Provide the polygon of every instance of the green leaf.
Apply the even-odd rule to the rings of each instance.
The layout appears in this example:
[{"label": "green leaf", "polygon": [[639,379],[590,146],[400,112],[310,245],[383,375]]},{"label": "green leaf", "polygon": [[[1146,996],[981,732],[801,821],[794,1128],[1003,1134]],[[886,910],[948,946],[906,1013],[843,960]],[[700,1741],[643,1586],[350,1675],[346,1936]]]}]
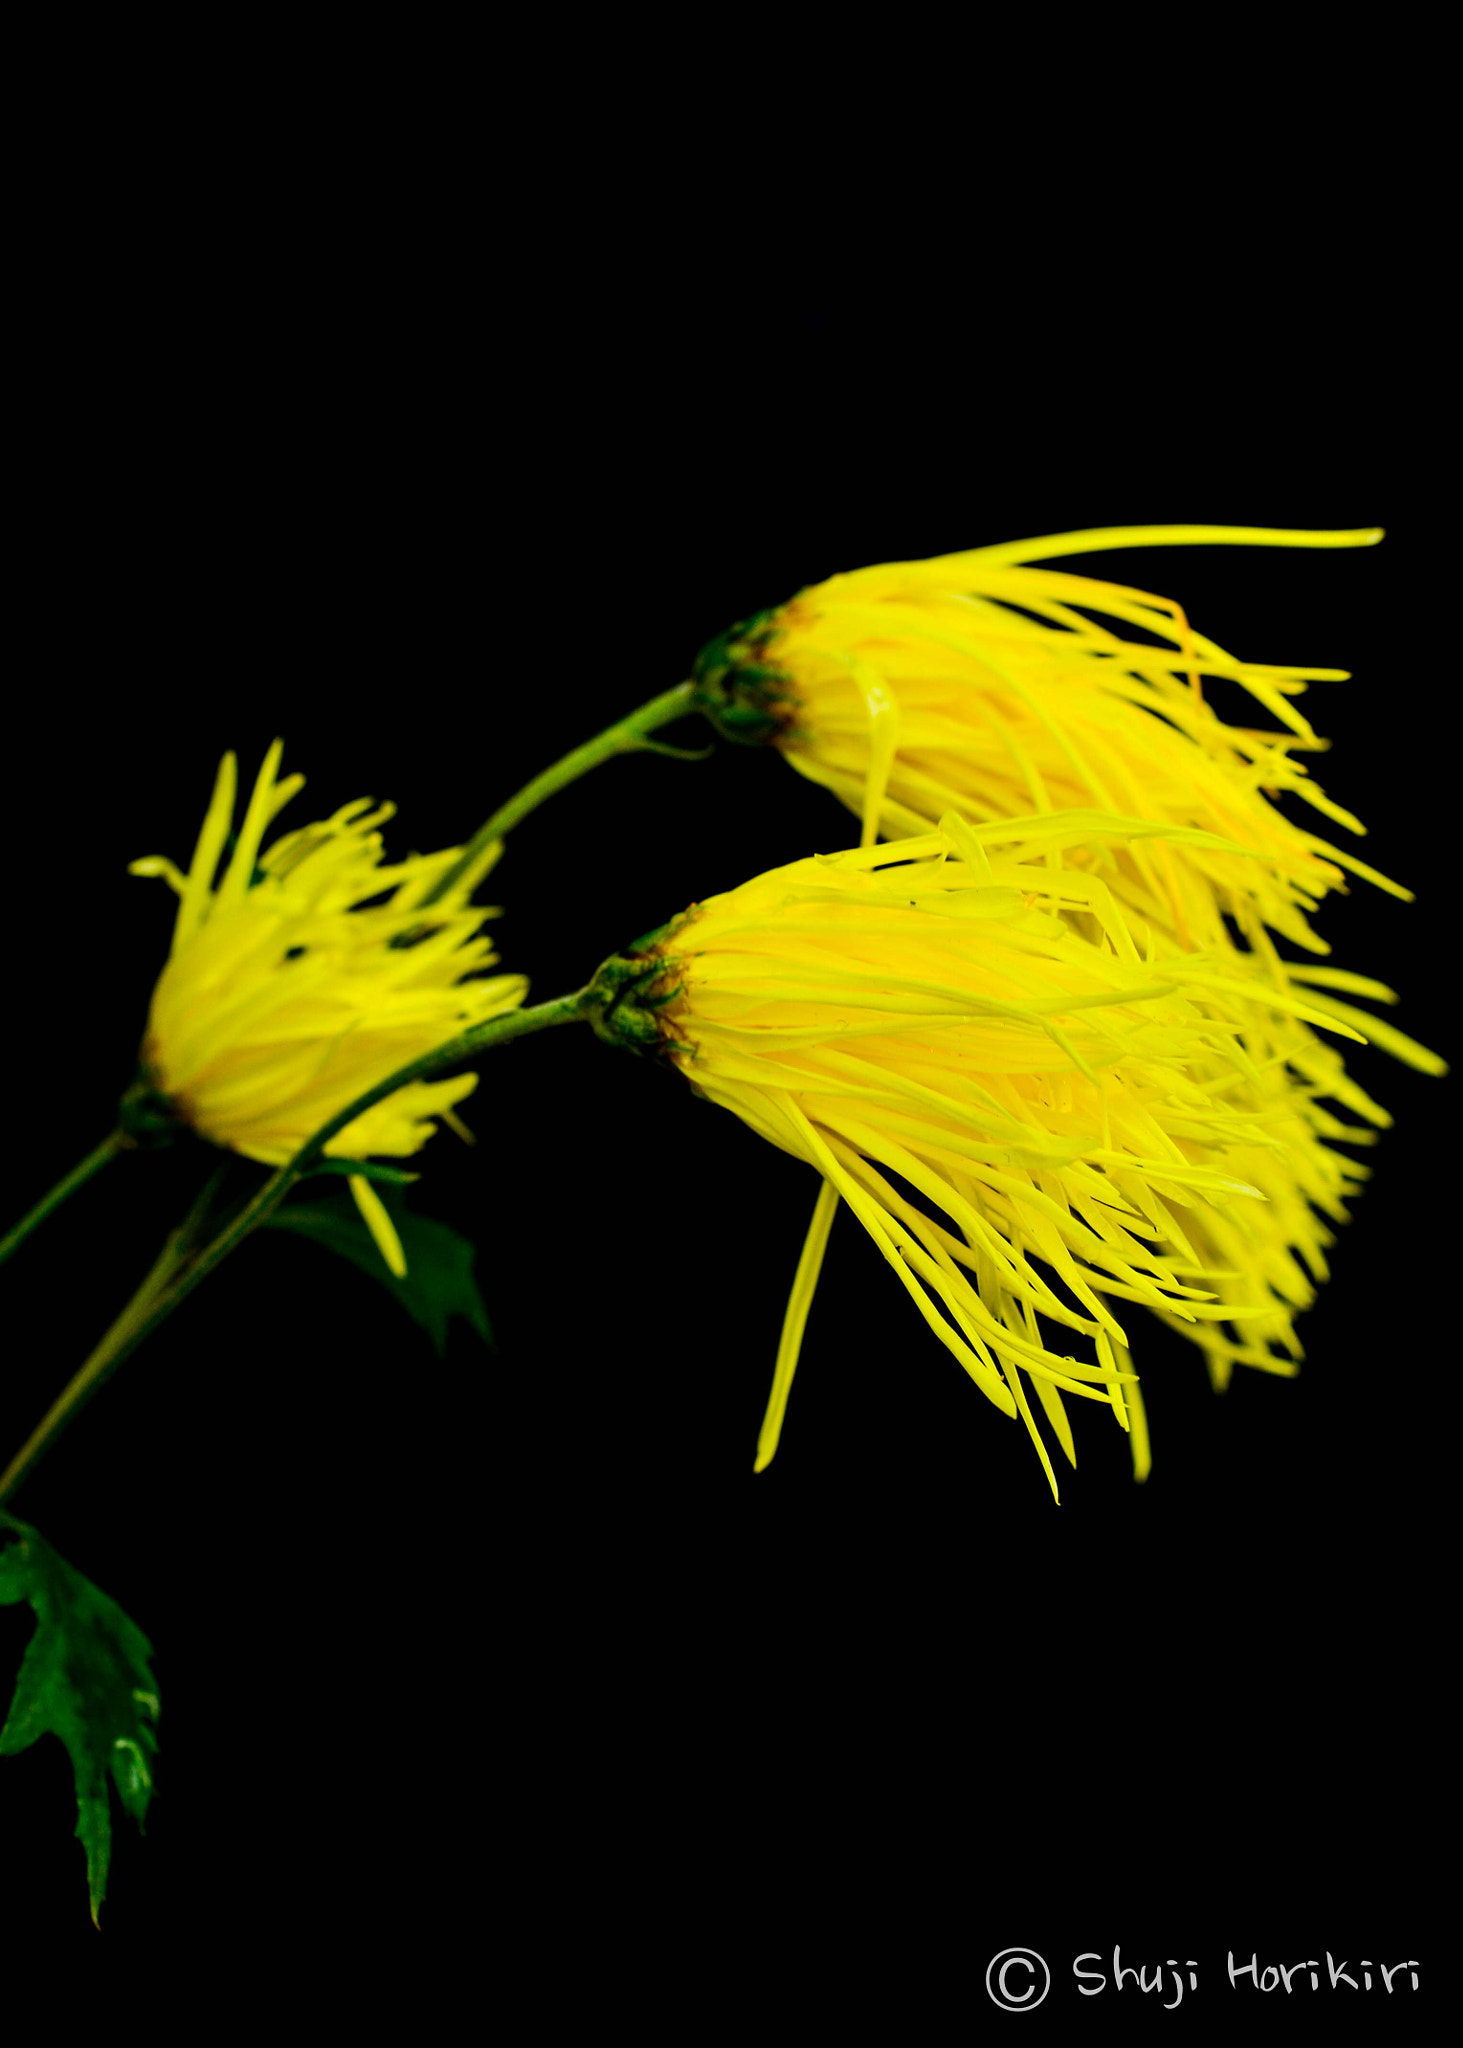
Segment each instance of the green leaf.
[{"label": "green leaf", "polygon": [[459,1314],[487,1345],[493,1341],[484,1303],[472,1271],[475,1249],[470,1242],[448,1226],[408,1210],[401,1195],[387,1183],[376,1188],[397,1231],[407,1263],[406,1278],[398,1280],[388,1270],[349,1193],[287,1204],[274,1213],[264,1227],[290,1229],[338,1253],[387,1288],[412,1318],[426,1330],[439,1357],[444,1355],[450,1319]]},{"label": "green leaf", "polygon": [[409,1185],[420,1179],[419,1174],[373,1162],[363,1162],[337,1158],[323,1158],[315,1162],[303,1178],[309,1178],[318,1175],[337,1175],[349,1177],[360,1177],[377,1184],[400,1186]]},{"label": "green leaf", "polygon": [[150,1667],[151,1645],[122,1610],[51,1548],[35,1529],[0,1512],[0,1551],[0,1605],[29,1601],[38,1619],[17,1675],[13,1701],[0,1736],[0,1756],[18,1754],[47,1732],[60,1738],[72,1761],[78,1809],[77,1834],[85,1849],[92,1918],[97,1923],[106,1885],[112,1841],[108,1773],[125,1809],[142,1830],[151,1794],[159,1701]]}]

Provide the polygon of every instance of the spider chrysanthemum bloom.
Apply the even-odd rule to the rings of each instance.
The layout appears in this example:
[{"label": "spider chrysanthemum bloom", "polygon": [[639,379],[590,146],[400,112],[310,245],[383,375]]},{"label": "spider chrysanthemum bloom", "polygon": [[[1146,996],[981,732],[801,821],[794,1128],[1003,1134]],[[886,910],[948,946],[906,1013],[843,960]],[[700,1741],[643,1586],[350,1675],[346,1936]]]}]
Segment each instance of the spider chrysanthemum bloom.
[{"label": "spider chrysanthemum bloom", "polygon": [[1025,1421],[1056,1493],[1039,1416],[1074,1460],[1064,1395],[1102,1402],[1133,1435],[1135,1470],[1147,1470],[1146,1426],[1130,1359],[1130,1312],[1147,1307],[1196,1339],[1221,1383],[1236,1360],[1293,1370],[1293,1318],[1324,1271],[1325,1217],[1340,1218],[1361,1171],[1332,1147],[1387,1120],[1349,1080],[1330,1037],[1361,1034],[1255,960],[1183,951],[1130,919],[1100,876],[1061,864],[1076,848],[1225,852],[1195,833],[1085,812],[972,828],[952,815],[935,834],[786,866],[699,905],[602,970],[594,987],[596,1028],[617,1042],[660,1049],[706,1096],[818,1171],[825,1183],[792,1294],[757,1463],[774,1451],[830,1219],[840,1197],[849,1204],[930,1328],[996,1408]]},{"label": "spider chrysanthemum bloom", "polygon": [[[1070,855],[1100,869],[1125,908],[1189,948],[1225,945],[1228,914],[1250,941],[1261,923],[1309,951],[1324,953],[1307,914],[1351,872],[1405,898],[1409,893],[1277,808],[1274,798],[1292,794],[1330,824],[1359,835],[1362,823],[1321,791],[1302,759],[1325,746],[1293,703],[1311,680],[1345,680],[1340,670],[1239,661],[1193,629],[1177,603],[1142,590],[1033,565],[1046,558],[1117,547],[1217,541],[1351,547],[1379,539],[1378,529],[1326,534],[1203,526],[1092,530],[838,574],[720,636],[700,653],[694,671],[700,705],[729,736],[773,742],[793,766],[894,836],[927,830],[949,811],[977,821],[1077,807],[1198,829],[1227,844],[1142,843]],[[1267,731],[1225,723],[1205,698],[1211,677],[1239,686],[1273,725]]]},{"label": "spider chrysanthemum bloom", "polygon": [[[187,874],[161,856],[137,860],[130,872],[164,877],[180,897],[169,958],[154,989],[142,1051],[142,1074],[173,1116],[209,1142],[270,1166],[286,1163],[327,1121],[388,1075],[475,1024],[521,1004],[528,985],[523,975],[487,975],[496,955],[480,928],[493,912],[468,900],[501,851],[492,843],[426,908],[426,898],[459,863],[460,848],[384,865],[380,831],[395,806],[359,799],[322,821],[262,842],[273,819],[304,784],[299,775],[277,780],[282,744],[274,742],[262,766],[231,850],[225,857],[236,801],[236,757],[226,753]],[[453,1108],[476,1087],[475,1074],[409,1083],[350,1123],[324,1149],[338,1159],[401,1158],[418,1152],[442,1118],[460,1130]],[[350,1176],[357,1202],[392,1271],[404,1271],[401,1249],[383,1206],[364,1177]]]}]

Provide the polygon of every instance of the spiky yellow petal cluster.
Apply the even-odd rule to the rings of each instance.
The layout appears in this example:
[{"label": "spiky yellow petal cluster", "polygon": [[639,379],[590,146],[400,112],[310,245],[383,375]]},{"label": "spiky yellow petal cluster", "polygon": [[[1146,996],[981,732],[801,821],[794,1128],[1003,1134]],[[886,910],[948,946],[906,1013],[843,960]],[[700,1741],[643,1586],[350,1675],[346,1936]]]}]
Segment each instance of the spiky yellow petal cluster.
[{"label": "spiky yellow petal cluster", "polygon": [[[1161,924],[1137,919],[1104,877],[1143,851],[1256,863],[1254,853],[1194,830],[1085,810],[972,827],[950,814],[935,833],[783,867],[691,909],[619,972],[640,975],[643,1010],[694,1087],[822,1174],[826,1187],[794,1291],[758,1465],[772,1455],[834,1201],[846,1199],[932,1330],[997,1408],[1026,1422],[1056,1492],[1037,1409],[1070,1459],[1074,1456],[1063,1394],[1104,1402],[1134,1435],[1135,1467],[1147,1469],[1146,1431],[1131,1365],[1124,1304],[1146,1307],[1194,1337],[1221,1380],[1236,1358],[1292,1370],[1295,1314],[1324,1270],[1325,1216],[1339,1218],[1361,1170],[1331,1148],[1337,1139],[1365,1141],[1385,1117],[1348,1078],[1330,1036],[1360,1037],[1332,995],[1295,989],[1264,957],[1179,949]],[[1351,992],[1386,993],[1334,974]],[[1063,865],[1080,848],[1093,867]]]},{"label": "spiky yellow petal cluster", "polygon": [[[1402,897],[1408,893],[1347,852],[1287,819],[1271,799],[1290,793],[1353,834],[1364,827],[1316,786],[1301,757],[1325,746],[1293,703],[1311,680],[1345,680],[1344,671],[1240,661],[1194,630],[1174,601],[1115,583],[1031,566],[1041,558],[1125,546],[1217,541],[1303,546],[1359,546],[1379,537],[1377,530],[1314,534],[1256,529],[1162,527],[1089,531],[838,574],[711,644],[697,662],[705,706],[730,731],[773,738],[792,765],[860,813],[872,801],[883,834],[925,831],[950,810],[977,821],[1073,808],[1125,815],[1214,834],[1223,844],[1146,843],[1120,849],[1106,862],[1106,880],[1125,908],[1188,948],[1224,945],[1227,913],[1251,941],[1257,924],[1324,954],[1307,915],[1350,871]],[[1206,678],[1237,684],[1281,729],[1260,731],[1224,723],[1204,697]]]},{"label": "spiky yellow petal cluster", "polygon": [[[468,900],[501,849],[494,843],[426,910],[423,899],[458,860],[456,848],[385,866],[379,829],[395,807],[362,799],[261,849],[270,822],[303,785],[302,776],[277,780],[282,746],[276,741],[263,763],[230,856],[219,873],[235,808],[236,758],[226,753],[187,875],[159,856],[135,861],[131,873],[164,876],[180,897],[170,956],[155,987],[143,1047],[144,1070],[177,1115],[209,1142],[270,1165],[283,1164],[323,1125],[373,1085],[468,1027],[520,1004],[528,986],[521,975],[486,976],[496,956],[479,928],[492,913]],[[477,1083],[470,1073],[442,1081],[410,1083],[347,1125],[324,1149],[341,1158],[413,1154]],[[401,1257],[379,1201],[363,1180],[356,1197],[391,1264]]]}]

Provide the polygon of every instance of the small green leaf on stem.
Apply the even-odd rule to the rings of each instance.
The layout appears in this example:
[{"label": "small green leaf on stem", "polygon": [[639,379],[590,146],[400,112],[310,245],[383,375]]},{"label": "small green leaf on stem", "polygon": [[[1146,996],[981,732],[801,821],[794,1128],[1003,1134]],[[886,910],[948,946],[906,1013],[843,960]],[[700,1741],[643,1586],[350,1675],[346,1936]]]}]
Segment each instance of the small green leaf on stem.
[{"label": "small green leaf on stem", "polygon": [[47,1732],[60,1738],[72,1761],[78,1809],[77,1834],[85,1849],[92,1919],[97,1922],[106,1886],[112,1840],[108,1773],[125,1809],[142,1829],[152,1791],[152,1760],[156,1748],[157,1688],[150,1669],[151,1645],[117,1604],[59,1556],[34,1529],[0,1511],[0,1605],[29,1601],[38,1619],[18,1672],[12,1704],[0,1736],[0,1756],[18,1754]]},{"label": "small green leaf on stem", "polygon": [[461,1315],[487,1345],[493,1342],[485,1306],[472,1271],[475,1247],[449,1226],[407,1210],[403,1198],[387,1183],[377,1188],[398,1235],[408,1265],[405,1277],[398,1280],[387,1270],[381,1254],[349,1194],[289,1203],[270,1216],[263,1227],[292,1230],[340,1254],[387,1288],[412,1318],[427,1332],[439,1357],[444,1356],[451,1317]]},{"label": "small green leaf on stem", "polygon": [[338,1175],[346,1177],[359,1177],[380,1185],[401,1186],[412,1184],[421,1178],[421,1174],[371,1161],[358,1161],[336,1158],[322,1158],[308,1168],[302,1179],[319,1175]]}]

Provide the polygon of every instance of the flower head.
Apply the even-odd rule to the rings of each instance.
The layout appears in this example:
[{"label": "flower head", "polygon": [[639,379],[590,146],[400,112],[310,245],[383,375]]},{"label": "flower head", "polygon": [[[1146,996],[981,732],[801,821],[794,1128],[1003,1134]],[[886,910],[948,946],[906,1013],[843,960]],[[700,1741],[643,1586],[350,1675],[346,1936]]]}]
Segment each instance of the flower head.
[{"label": "flower head", "polygon": [[[210,1142],[271,1166],[285,1163],[334,1115],[397,1069],[474,1024],[520,1004],[528,986],[522,975],[486,975],[496,958],[480,927],[493,912],[468,900],[501,851],[496,842],[459,873],[457,849],[383,865],[380,827],[395,807],[359,799],[319,822],[262,843],[272,821],[304,784],[299,775],[277,780],[282,745],[276,740],[265,758],[229,857],[223,860],[235,809],[236,757],[225,754],[188,873],[161,856],[134,861],[131,873],[164,876],[180,897],[169,958],[154,989],[142,1051],[143,1073],[174,1116]],[[324,1149],[345,1159],[414,1154],[477,1083],[471,1074],[409,1083],[350,1123]],[[364,1178],[351,1178],[356,1197],[389,1263],[398,1270],[402,1256],[384,1209]]]},{"label": "flower head", "polygon": [[[694,668],[701,706],[729,736],[774,742],[793,766],[893,836],[927,830],[950,810],[975,822],[1077,807],[1210,833],[1205,843],[1148,842],[1071,852],[1071,861],[1098,867],[1125,909],[1188,947],[1224,946],[1228,914],[1250,940],[1261,923],[1316,954],[1329,950],[1310,928],[1308,912],[1353,872],[1404,898],[1408,892],[1283,814],[1272,799],[1289,793],[1344,830],[1359,834],[1363,825],[1317,787],[1302,758],[1325,747],[1293,702],[1312,680],[1345,680],[1345,671],[1242,662],[1192,629],[1177,603],[1142,590],[1031,565],[1043,558],[1112,547],[1220,540],[1308,546],[1356,546],[1381,538],[1377,529],[1343,533],[1165,527],[1096,530],[839,574],[710,642]],[[1224,723],[1204,696],[1207,678],[1236,684],[1279,729],[1259,730]]]},{"label": "flower head", "polygon": [[[833,1207],[846,1200],[932,1331],[997,1409],[1026,1423],[1056,1493],[1038,1410],[1070,1459],[1075,1457],[1063,1396],[1101,1402],[1133,1436],[1135,1469],[1147,1470],[1146,1424],[1130,1359],[1128,1306],[1143,1306],[1194,1338],[1221,1384],[1237,1360],[1287,1373],[1299,1354],[1292,1323],[1325,1271],[1325,1246],[1363,1172],[1334,1145],[1367,1141],[1386,1117],[1349,1078],[1331,1039],[1361,1037],[1333,990],[1387,994],[1337,970],[1315,969],[1326,990],[1295,989],[1260,956],[1187,952],[1131,915],[1095,869],[1067,865],[1073,850],[1182,852],[1245,861],[1245,851],[1195,831],[1085,812],[970,826],[951,814],[933,834],[786,866],[696,906],[603,970],[594,988],[600,1033],[631,1046],[657,1045],[700,1092],[818,1171],[825,1184],[791,1302],[757,1465],[772,1457]],[[1394,1032],[1394,1046],[1425,1066],[1432,1058]]]}]

